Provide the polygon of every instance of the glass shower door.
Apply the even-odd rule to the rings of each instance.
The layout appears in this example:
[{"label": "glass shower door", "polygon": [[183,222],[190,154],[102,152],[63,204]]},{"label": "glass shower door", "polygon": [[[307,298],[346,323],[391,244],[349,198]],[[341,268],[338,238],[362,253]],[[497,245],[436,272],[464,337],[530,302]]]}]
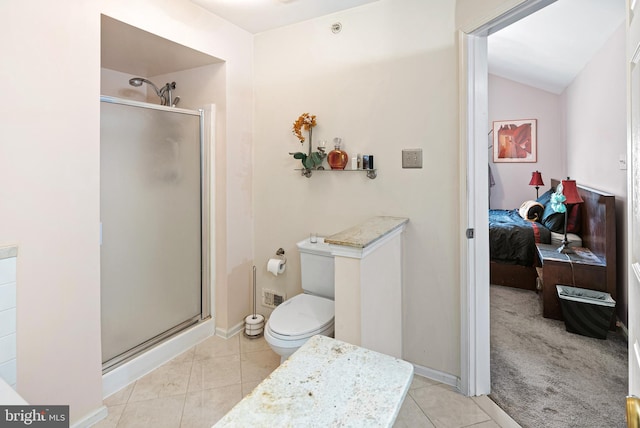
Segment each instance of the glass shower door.
[{"label": "glass shower door", "polygon": [[101,102],[101,178],[100,213],[102,226],[101,237],[101,288],[102,352],[103,369],[113,365],[139,349],[147,347],[164,334],[199,321],[202,309],[202,286],[201,171],[201,117],[199,112],[156,106],[102,97]]}]

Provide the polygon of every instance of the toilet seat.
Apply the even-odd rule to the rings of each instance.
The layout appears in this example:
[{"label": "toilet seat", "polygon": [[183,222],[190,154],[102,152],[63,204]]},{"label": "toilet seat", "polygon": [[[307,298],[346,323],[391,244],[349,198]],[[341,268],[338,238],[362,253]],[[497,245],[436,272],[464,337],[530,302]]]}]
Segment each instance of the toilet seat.
[{"label": "toilet seat", "polygon": [[271,336],[284,341],[295,341],[307,338],[333,328],[335,311],[334,310],[334,301],[326,298],[307,294],[299,294],[279,305],[272,314],[267,323],[267,327]]}]

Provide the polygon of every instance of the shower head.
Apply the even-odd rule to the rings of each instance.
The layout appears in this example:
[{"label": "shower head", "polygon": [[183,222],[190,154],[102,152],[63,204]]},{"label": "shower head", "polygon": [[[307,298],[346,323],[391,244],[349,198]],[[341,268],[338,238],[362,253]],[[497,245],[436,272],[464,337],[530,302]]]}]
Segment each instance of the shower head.
[{"label": "shower head", "polygon": [[171,106],[175,106],[179,100],[178,96],[178,101],[172,102],[172,91],[176,86],[176,82],[167,83],[160,89],[152,82],[147,79],[140,77],[134,77],[129,80],[129,85],[136,87],[140,87],[144,83],[146,83],[153,87],[156,93],[161,99],[161,105]]},{"label": "shower head", "polygon": [[137,77],[139,78],[132,78],[128,81],[131,86],[138,87],[142,85],[144,79]]},{"label": "shower head", "polygon": [[142,86],[143,83],[146,83],[152,86],[158,95],[159,97],[160,95],[160,91],[156,85],[152,82],[144,78],[140,77],[134,77],[129,80],[129,83],[131,86],[138,87]]}]

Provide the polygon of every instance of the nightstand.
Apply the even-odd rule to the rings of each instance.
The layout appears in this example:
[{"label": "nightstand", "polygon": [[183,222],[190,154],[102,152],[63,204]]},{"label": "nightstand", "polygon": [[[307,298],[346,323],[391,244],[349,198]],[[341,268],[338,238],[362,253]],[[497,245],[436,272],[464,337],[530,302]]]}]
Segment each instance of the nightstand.
[{"label": "nightstand", "polygon": [[569,247],[575,252],[571,253],[561,253],[557,251],[558,246],[546,244],[536,244],[537,251],[542,267],[538,270],[540,281],[542,285],[542,293],[543,317],[561,320],[563,319],[559,300],[556,289],[557,284],[567,285],[581,288],[607,292],[606,269],[606,263],[588,249],[583,247]]}]

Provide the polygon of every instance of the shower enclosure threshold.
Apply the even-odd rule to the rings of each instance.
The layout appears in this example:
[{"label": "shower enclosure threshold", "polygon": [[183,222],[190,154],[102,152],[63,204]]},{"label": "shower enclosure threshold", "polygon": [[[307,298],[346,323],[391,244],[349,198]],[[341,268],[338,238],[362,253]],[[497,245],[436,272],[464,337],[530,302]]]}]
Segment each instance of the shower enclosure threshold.
[{"label": "shower enclosure threshold", "polygon": [[[213,317],[203,320],[190,320],[178,326],[135,348],[136,352],[130,351],[103,364],[103,398],[105,398],[152,371],[161,365],[169,361],[209,337],[215,334],[215,323]],[[111,362],[116,359],[121,359],[116,363]],[[123,356],[132,352],[127,358]],[[137,349],[146,345],[145,349]],[[106,364],[110,364],[108,368],[104,368]]]},{"label": "shower enclosure threshold", "polygon": [[199,322],[201,317],[198,315],[168,330],[113,358],[103,363],[102,368],[103,374],[107,373],[117,367],[125,363],[150,348],[158,344],[176,334]]}]

